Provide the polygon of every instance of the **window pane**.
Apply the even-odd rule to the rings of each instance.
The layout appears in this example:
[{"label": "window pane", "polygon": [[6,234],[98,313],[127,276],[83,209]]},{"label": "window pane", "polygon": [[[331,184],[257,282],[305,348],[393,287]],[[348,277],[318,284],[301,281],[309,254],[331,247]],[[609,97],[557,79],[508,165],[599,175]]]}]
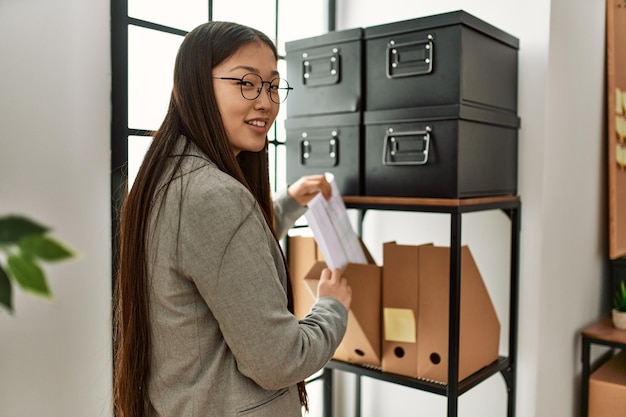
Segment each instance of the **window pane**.
[{"label": "window pane", "polygon": [[129,30],[129,57],[128,61],[129,81],[129,127],[137,129],[156,130],[160,125],[166,113],[172,88],[173,70],[176,54],[184,37],[130,25]]},{"label": "window pane", "polygon": [[279,14],[279,43],[278,48],[281,55],[285,55],[285,48],[284,43],[288,41],[306,38],[323,34],[327,32],[328,23],[327,18],[328,14],[327,7],[328,0],[309,0],[305,2],[297,1],[284,1],[280,3]]},{"label": "window pane", "polygon": [[148,149],[152,142],[152,137],[148,136],[128,136],[128,189],[131,189],[141,164]]},{"label": "window pane", "polygon": [[274,144],[270,143],[268,146],[268,153],[269,175],[270,185],[274,193],[278,188],[276,182],[275,168],[276,160],[276,148],[277,148]]},{"label": "window pane", "polygon": [[[285,124],[287,104],[289,100],[289,95],[285,102],[281,103],[279,112],[276,119],[275,124],[276,133],[274,139],[280,142],[284,142],[286,137],[285,128]],[[287,71],[286,68],[286,61],[282,59],[278,61],[278,70],[282,77],[284,77]]]},{"label": "window pane", "polygon": [[277,144],[276,161],[276,189],[279,190],[286,188],[286,149],[285,145]]},{"label": "window pane", "polygon": [[269,169],[270,183],[274,192],[284,189],[286,186],[286,148],[283,144],[275,145],[270,143],[268,147]]},{"label": "window pane", "polygon": [[238,23],[252,27],[261,31],[275,41],[276,23],[276,0],[240,0],[236,1],[228,0],[213,0],[213,13],[212,18],[216,21],[229,21]]},{"label": "window pane", "polygon": [[183,30],[189,31],[204,22],[208,21],[208,1],[204,0],[128,0],[128,15],[135,18]]}]

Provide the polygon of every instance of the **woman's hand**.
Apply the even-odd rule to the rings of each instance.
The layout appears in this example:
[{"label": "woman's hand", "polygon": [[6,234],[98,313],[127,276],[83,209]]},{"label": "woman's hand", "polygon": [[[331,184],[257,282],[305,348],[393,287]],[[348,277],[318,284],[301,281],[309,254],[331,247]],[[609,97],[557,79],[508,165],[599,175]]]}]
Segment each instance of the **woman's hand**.
[{"label": "woman's hand", "polygon": [[340,269],[335,269],[331,270],[326,268],[321,271],[320,279],[318,284],[317,293],[318,298],[321,297],[331,297],[336,299],[343,304],[347,311],[349,310],[352,298],[352,290],[347,281],[346,278],[342,277]]},{"label": "woman's hand", "polygon": [[330,199],[332,192],[331,186],[323,174],[318,175],[304,176],[288,187],[287,192],[300,206],[305,206],[320,192],[326,200]]}]

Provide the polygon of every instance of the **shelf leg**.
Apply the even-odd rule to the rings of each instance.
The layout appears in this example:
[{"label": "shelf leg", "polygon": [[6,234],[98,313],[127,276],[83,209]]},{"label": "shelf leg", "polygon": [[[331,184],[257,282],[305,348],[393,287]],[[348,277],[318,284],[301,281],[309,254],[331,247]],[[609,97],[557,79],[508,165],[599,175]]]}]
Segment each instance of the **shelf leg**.
[{"label": "shelf leg", "polygon": [[361,392],[362,394],[361,387],[361,381],[362,383],[361,375],[355,375],[356,379],[355,384],[355,417],[361,417]]},{"label": "shelf leg", "polygon": [[582,371],[580,385],[581,389],[580,404],[580,417],[587,417],[588,413],[588,393],[589,385],[590,363],[590,346],[591,344],[589,339],[583,336],[582,341]]},{"label": "shelf leg", "polygon": [[510,366],[500,372],[504,379],[507,387],[507,417],[515,417],[515,401],[516,383],[515,385],[516,378],[516,374],[515,369],[512,365],[508,365]]},{"label": "shelf leg", "polygon": [[448,380],[447,389],[448,411],[447,417],[456,417],[458,413],[458,393],[459,361],[460,322],[461,280],[461,213],[451,214],[450,237],[450,273],[449,314],[448,365]]},{"label": "shelf leg", "polygon": [[521,222],[521,205],[516,208],[512,209],[508,212],[511,222],[510,269],[509,319],[509,354],[508,356],[510,364],[506,371],[505,378],[507,384],[508,410],[507,417],[515,417],[516,401],[516,390],[517,349],[518,337],[519,309],[519,256],[520,244]]},{"label": "shelf leg", "polygon": [[324,369],[321,377],[323,380],[323,417],[333,417],[333,371],[330,369]]}]

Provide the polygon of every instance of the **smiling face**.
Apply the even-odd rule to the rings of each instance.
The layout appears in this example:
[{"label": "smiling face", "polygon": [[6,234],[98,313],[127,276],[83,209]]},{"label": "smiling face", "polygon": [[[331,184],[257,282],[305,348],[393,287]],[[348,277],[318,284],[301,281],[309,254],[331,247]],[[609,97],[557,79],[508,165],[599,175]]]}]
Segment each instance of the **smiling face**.
[{"label": "smiling face", "polygon": [[[228,138],[235,155],[242,151],[259,152],[264,148],[267,134],[279,111],[279,105],[270,100],[267,90],[268,84],[264,84],[259,97],[254,100],[245,99],[242,95],[239,81],[233,80],[214,79],[213,84],[217,103]],[[259,75],[264,81],[270,81],[278,77],[276,58],[270,47],[261,42],[254,42],[244,46],[213,69],[213,77],[224,77],[241,78],[245,75],[251,73]]]}]

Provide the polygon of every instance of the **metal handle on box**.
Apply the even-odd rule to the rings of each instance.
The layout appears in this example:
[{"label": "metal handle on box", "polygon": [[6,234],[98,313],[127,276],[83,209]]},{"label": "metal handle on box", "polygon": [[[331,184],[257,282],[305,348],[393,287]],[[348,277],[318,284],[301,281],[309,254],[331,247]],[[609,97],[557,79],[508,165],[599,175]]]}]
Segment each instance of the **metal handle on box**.
[{"label": "metal handle on box", "polygon": [[309,56],[306,52],[302,54],[302,84],[306,87],[312,87],[336,84],[340,81],[341,66],[340,51],[338,48],[333,48],[329,54],[325,54],[313,56]]},{"label": "metal handle on box", "polygon": [[430,133],[433,129],[428,127],[420,131],[394,132],[390,128],[384,138],[382,160],[383,166],[414,165],[422,165],[426,164],[428,160],[430,141]]},{"label": "metal handle on box", "polygon": [[396,43],[393,39],[388,41],[386,52],[386,60],[387,64],[386,71],[387,78],[397,78],[428,74],[432,72],[433,68],[433,63],[434,37],[429,34],[426,39],[410,42],[400,43]]}]

